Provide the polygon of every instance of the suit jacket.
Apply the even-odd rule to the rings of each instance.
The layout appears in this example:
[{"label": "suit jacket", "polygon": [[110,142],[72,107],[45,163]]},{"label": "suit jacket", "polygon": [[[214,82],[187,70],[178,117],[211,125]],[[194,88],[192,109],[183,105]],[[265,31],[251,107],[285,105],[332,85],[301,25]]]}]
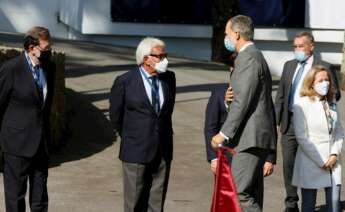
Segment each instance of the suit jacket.
[{"label": "suit jacket", "polygon": [[[279,85],[279,89],[278,89],[275,102],[276,120],[277,124],[280,125],[280,130],[282,134],[285,134],[289,128],[290,123],[290,119],[288,106],[288,102],[292,80],[298,64],[298,60],[292,59],[294,60],[287,61],[284,65],[283,71]],[[334,70],[331,70],[331,74],[334,84],[334,88],[336,91],[336,100],[338,101],[341,96],[341,92],[339,88],[339,84]],[[313,66],[319,64],[323,65],[330,70],[330,64],[320,60],[314,57]]]},{"label": "suit jacket", "polygon": [[338,185],[341,184],[341,160],[338,160],[335,166],[332,170],[332,180],[331,179],[330,172],[322,169],[321,168],[327,161],[331,154],[341,155],[341,151],[344,138],[344,134],[336,108],[330,109],[330,114],[333,120],[333,129],[330,137],[328,126],[328,121],[326,117],[322,102],[317,99],[314,101],[307,97],[303,97],[293,106],[295,132],[298,144],[298,148],[294,168],[292,184],[299,187],[306,188],[317,188],[332,187],[332,181]]},{"label": "suit jacket", "polygon": [[55,65],[49,61],[42,63],[42,67],[45,73],[47,85],[47,96],[45,102],[43,103],[39,96],[37,86],[33,78],[31,70],[24,54],[21,54],[2,65],[0,69],[0,107],[3,108],[3,115],[0,134],[0,141],[3,152],[25,157],[32,157],[36,153],[38,148],[42,141],[44,142],[44,149],[47,153],[47,142],[49,138],[49,131],[50,129],[49,118],[52,100],[54,85],[53,86],[54,79]]},{"label": "suit jacket", "polygon": [[[212,149],[211,144],[212,137],[217,134],[218,134],[227,117],[228,113],[227,109],[224,102],[224,96],[228,86],[220,86],[212,91],[211,96],[209,99],[206,110],[206,114],[204,126],[204,131],[206,148],[207,158],[209,162],[217,157],[215,151]],[[272,150],[268,155],[268,156],[265,160],[274,164],[276,163],[276,150]],[[230,143],[229,145],[231,148],[235,148],[234,144]]]},{"label": "suit jacket", "polygon": [[111,90],[110,101],[110,118],[113,125],[121,137],[120,153],[119,158],[123,161],[133,163],[150,163],[159,152],[166,161],[172,161],[173,141],[172,115],[175,102],[176,82],[174,73],[169,71],[158,75],[163,90],[164,102],[159,114],[155,112],[146,93],[143,80],[138,67],[116,78]]},{"label": "suit jacket", "polygon": [[262,54],[254,45],[250,45],[242,51],[238,53],[235,63],[234,69],[231,78],[230,83],[234,92],[234,99],[230,105],[230,109],[226,120],[221,130],[237,147],[235,148],[239,151],[245,150],[254,147],[273,150],[276,150],[276,142],[277,136],[275,122],[274,108],[272,98],[272,81],[270,72],[267,64]]}]

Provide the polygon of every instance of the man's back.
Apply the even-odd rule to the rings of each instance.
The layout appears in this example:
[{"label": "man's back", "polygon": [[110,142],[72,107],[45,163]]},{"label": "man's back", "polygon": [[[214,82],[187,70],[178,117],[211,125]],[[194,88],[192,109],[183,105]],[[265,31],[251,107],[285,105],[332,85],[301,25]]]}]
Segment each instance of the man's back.
[{"label": "man's back", "polygon": [[231,78],[231,85],[234,91],[235,95],[234,101],[230,104],[230,111],[228,117],[229,120],[222,129],[230,128],[232,133],[229,130],[229,134],[233,141],[238,144],[237,148],[239,151],[247,149],[251,147],[258,147],[268,149],[275,149],[275,142],[271,142],[272,135],[275,135],[275,125],[273,104],[271,95],[272,89],[272,81],[270,72],[267,64],[262,54],[254,45],[251,45],[239,53],[235,61],[235,69]]}]

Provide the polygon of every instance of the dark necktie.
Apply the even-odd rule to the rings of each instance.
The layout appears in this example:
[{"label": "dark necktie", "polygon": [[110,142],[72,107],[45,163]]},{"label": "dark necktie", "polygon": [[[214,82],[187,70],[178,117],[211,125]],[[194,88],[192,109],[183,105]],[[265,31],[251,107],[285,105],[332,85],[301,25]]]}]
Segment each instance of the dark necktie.
[{"label": "dark necktie", "polygon": [[35,77],[34,77],[36,84],[37,89],[40,101],[41,101],[41,105],[42,104],[44,100],[42,99],[44,98],[43,95],[43,86],[41,82],[40,70],[39,67],[35,66],[37,67],[34,67],[34,71]]},{"label": "dark necktie", "polygon": [[290,90],[289,98],[288,102],[289,110],[292,111],[292,107],[293,107],[295,93],[299,83],[303,74],[304,68],[306,64],[306,62],[304,62],[300,64],[300,68],[299,68],[295,77],[292,83]]},{"label": "dark necktie", "polygon": [[154,76],[150,77],[152,81],[151,97],[152,99],[152,105],[156,113],[158,114],[160,110],[160,104],[159,93],[159,89],[158,85],[157,76]]}]

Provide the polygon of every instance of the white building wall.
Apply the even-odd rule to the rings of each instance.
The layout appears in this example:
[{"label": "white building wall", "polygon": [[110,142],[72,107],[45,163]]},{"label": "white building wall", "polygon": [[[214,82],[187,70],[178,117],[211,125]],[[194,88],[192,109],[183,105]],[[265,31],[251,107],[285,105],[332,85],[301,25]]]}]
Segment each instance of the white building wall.
[{"label": "white building wall", "polygon": [[[116,23],[111,21],[110,8],[111,2],[108,0],[0,0],[0,31],[17,32],[24,33],[31,27],[35,25],[47,26],[55,37],[70,39],[80,39],[109,44],[132,47],[136,47],[142,38],[146,36],[154,36],[162,38],[167,44],[168,52],[174,55],[203,60],[210,60],[211,56],[211,49],[212,27],[203,25],[154,24],[134,23]],[[345,4],[345,0],[332,0],[332,4],[326,3],[322,0],[306,0],[306,26],[311,27],[316,40],[317,51],[322,53],[317,53],[323,59],[334,64],[340,64],[342,58],[341,49],[344,37],[345,17],[344,9]],[[292,49],[292,41],[294,36],[297,32],[305,29],[256,28],[255,33],[255,38],[257,46],[262,50],[269,64],[272,73],[276,75],[280,75],[282,67],[285,61],[293,58]]]}]

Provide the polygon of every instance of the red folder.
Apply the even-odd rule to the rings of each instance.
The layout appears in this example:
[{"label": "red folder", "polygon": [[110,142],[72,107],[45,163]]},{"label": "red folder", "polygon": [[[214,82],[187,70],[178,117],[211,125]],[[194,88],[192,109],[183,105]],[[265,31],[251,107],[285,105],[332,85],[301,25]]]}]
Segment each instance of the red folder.
[{"label": "red folder", "polygon": [[225,152],[228,151],[234,155],[234,150],[227,147],[222,147],[218,149],[217,156],[218,161],[217,162],[217,168],[215,177],[215,181],[213,197],[211,212],[241,212],[239,205],[239,203],[235,184],[233,179],[231,169],[227,157],[225,156]]}]

